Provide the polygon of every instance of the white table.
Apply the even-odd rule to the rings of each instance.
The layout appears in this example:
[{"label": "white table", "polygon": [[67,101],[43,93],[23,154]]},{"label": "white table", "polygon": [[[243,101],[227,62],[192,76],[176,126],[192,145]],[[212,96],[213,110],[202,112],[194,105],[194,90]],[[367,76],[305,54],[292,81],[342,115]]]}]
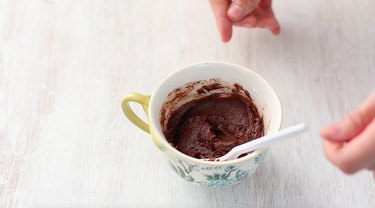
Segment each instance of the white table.
[{"label": "white table", "polygon": [[[322,125],[338,119],[355,107],[375,88],[375,22],[374,15],[375,1],[369,0],[356,1],[346,0],[335,1],[317,0],[302,1],[286,0],[276,0],[274,6],[282,27],[282,33],[276,37],[263,30],[236,29],[233,40],[226,45],[220,42],[208,2],[204,0],[160,1],[136,0],[84,0],[78,1],[56,0],[0,0],[0,207],[235,207],[375,207],[375,192],[374,181],[369,171],[362,171],[352,176],[345,175],[326,160],[322,151],[319,129]],[[284,114],[284,127],[303,121],[310,124],[311,130],[298,138],[273,147],[263,164],[253,176],[238,185],[222,189],[208,189],[192,185],[182,180],[165,165],[160,152],[156,149],[148,135],[142,132],[125,119],[120,108],[120,100],[127,91],[150,93],[161,79],[179,67],[206,59],[232,62],[250,67],[263,76],[274,86],[282,101]]]}]

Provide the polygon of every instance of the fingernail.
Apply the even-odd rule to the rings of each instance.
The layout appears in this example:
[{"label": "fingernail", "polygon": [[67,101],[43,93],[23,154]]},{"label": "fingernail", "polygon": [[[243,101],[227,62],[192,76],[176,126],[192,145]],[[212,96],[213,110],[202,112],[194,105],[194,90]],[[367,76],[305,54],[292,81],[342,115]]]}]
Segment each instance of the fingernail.
[{"label": "fingernail", "polygon": [[231,6],[228,12],[228,16],[233,20],[235,21],[239,20],[243,17],[244,13],[244,9],[240,6],[235,4]]}]

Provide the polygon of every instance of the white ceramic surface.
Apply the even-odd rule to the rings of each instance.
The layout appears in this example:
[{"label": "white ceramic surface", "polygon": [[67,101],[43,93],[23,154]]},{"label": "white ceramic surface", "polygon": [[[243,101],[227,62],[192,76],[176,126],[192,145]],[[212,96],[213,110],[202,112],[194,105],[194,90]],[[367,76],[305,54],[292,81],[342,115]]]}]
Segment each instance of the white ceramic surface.
[{"label": "white ceramic surface", "polygon": [[280,128],[282,121],[282,109],[278,97],[272,87],[260,76],[251,70],[242,66],[221,62],[203,62],[184,67],[171,74],[158,85],[152,94],[150,99],[148,111],[150,130],[151,134],[156,145],[164,154],[168,164],[177,174],[187,181],[204,186],[211,187],[220,187],[237,183],[245,179],[254,172],[262,162],[267,152],[268,148],[257,150],[246,156],[230,161],[219,162],[209,161],[203,161],[186,155],[180,152],[170,145],[163,134],[160,122],[160,111],[166,98],[170,92],[182,86],[187,83],[200,80],[219,79],[232,84],[239,84],[250,93],[260,113],[264,120],[265,129],[265,135],[276,131]]}]

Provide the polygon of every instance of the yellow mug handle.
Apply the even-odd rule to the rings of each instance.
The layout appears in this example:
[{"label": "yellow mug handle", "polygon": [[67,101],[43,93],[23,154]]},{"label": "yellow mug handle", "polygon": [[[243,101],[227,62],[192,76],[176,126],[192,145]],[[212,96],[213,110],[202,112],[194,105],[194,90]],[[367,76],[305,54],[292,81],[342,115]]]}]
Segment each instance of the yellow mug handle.
[{"label": "yellow mug handle", "polygon": [[150,129],[149,124],[148,124],[137,116],[131,108],[129,104],[131,102],[135,102],[140,104],[145,112],[147,117],[148,117],[148,108],[150,99],[150,95],[143,95],[139,93],[135,92],[131,92],[126,95],[125,96],[122,101],[122,109],[126,117],[135,125],[147,133],[150,133]]}]

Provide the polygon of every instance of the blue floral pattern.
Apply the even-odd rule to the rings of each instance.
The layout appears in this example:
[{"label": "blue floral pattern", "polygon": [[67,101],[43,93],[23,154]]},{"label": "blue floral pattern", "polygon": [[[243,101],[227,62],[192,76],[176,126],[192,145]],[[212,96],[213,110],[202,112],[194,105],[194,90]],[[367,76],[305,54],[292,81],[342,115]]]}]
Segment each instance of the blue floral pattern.
[{"label": "blue floral pattern", "polygon": [[196,166],[197,165],[192,165],[188,163],[185,161],[179,160],[180,165],[181,163],[182,169],[179,165],[175,166],[169,161],[168,160],[169,165],[175,173],[179,175],[182,178],[189,182],[193,182],[196,180],[189,174]]},{"label": "blue floral pattern", "polygon": [[[178,164],[173,164],[173,162],[169,161],[168,162],[169,165],[175,173],[185,180],[189,182],[193,182],[198,184],[202,186],[213,188],[226,186],[235,184],[247,178],[252,170],[243,170],[233,165],[223,168],[222,166],[212,167],[205,167],[200,168],[196,165],[192,165],[187,162],[183,160],[178,160]],[[203,180],[196,180],[193,175],[190,174],[194,171],[202,173],[204,177]],[[207,173],[214,172],[211,174],[204,174]]]},{"label": "blue floral pattern", "polygon": [[228,167],[224,169],[224,173],[220,174],[221,173],[215,173],[211,175],[206,175],[206,181],[202,181],[199,183],[200,185],[212,188],[223,187],[223,186],[232,185],[237,183],[243,180],[249,176],[249,171],[242,170],[233,166],[228,166]]},{"label": "blue floral pattern", "polygon": [[264,153],[263,154],[259,154],[255,157],[255,161],[254,159],[256,165],[260,165],[264,160],[266,155]]}]

